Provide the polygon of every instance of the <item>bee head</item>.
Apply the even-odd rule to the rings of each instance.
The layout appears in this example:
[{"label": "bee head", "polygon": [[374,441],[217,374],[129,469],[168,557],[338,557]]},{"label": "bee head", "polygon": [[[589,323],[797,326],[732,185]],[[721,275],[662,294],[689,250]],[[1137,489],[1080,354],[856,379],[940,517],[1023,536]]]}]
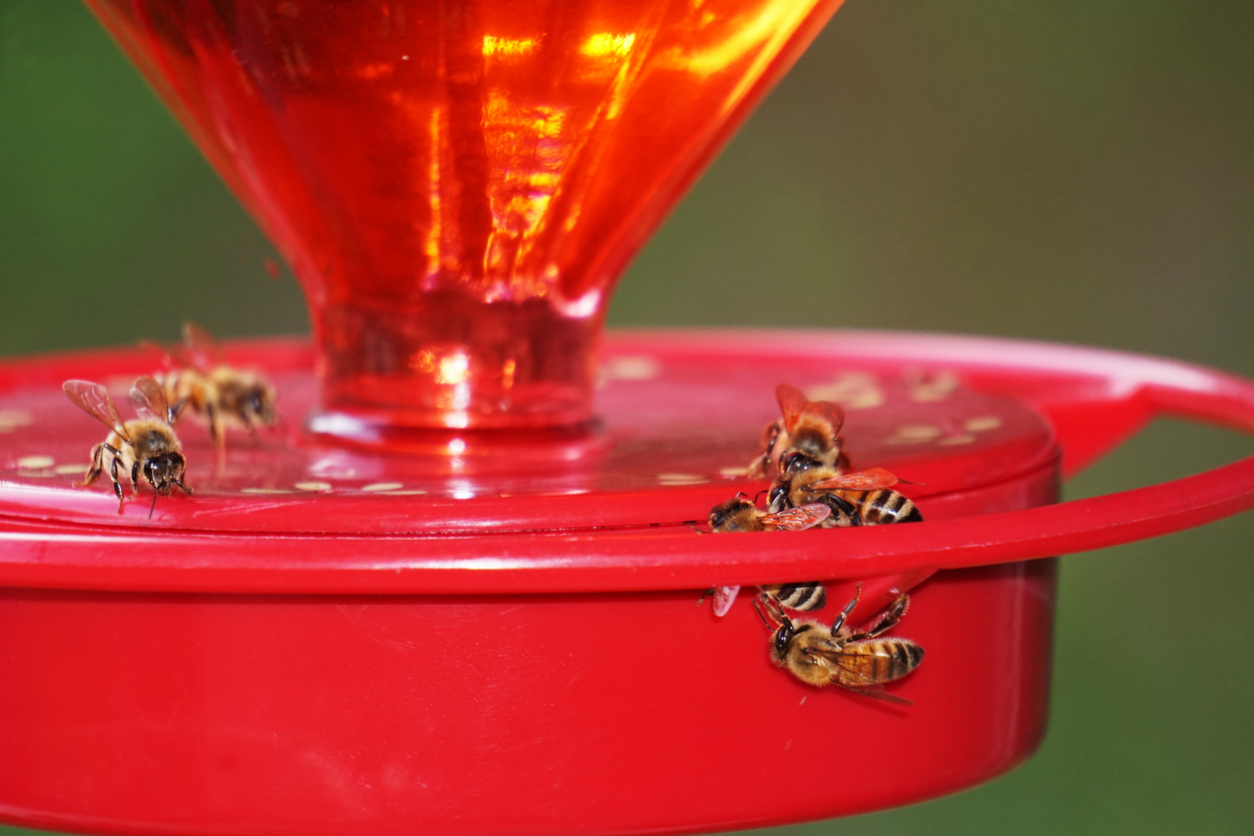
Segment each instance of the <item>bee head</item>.
[{"label": "bee head", "polygon": [[799,451],[794,451],[785,457],[781,462],[781,473],[791,476],[822,465],[818,460]]},{"label": "bee head", "polygon": [[737,514],[743,512],[746,508],[751,509],[755,507],[752,501],[742,494],[738,494],[736,497],[712,508],[708,520],[711,529],[717,532],[728,532],[741,530],[736,521]]},{"label": "bee head", "polygon": [[787,657],[789,648],[796,632],[796,630],[791,620],[785,618],[783,622],[773,635],[772,640],[772,651],[777,660],[783,660]]},{"label": "bee head", "polygon": [[170,452],[151,457],[144,461],[143,470],[145,476],[153,487],[155,492],[164,495],[168,495],[175,485],[182,486],[182,478],[186,464],[185,459],[181,453],[175,452]]},{"label": "bee head", "polygon": [[[781,604],[765,592],[755,597],[753,604],[762,623],[773,631],[771,641],[771,655],[776,664],[784,665],[792,641],[798,629],[785,613]],[[803,624],[801,630],[809,629]]]},{"label": "bee head", "polygon": [[772,513],[779,513],[787,509],[789,504],[789,496],[791,489],[791,482],[788,480],[782,480],[771,486],[768,496],[768,510]]}]

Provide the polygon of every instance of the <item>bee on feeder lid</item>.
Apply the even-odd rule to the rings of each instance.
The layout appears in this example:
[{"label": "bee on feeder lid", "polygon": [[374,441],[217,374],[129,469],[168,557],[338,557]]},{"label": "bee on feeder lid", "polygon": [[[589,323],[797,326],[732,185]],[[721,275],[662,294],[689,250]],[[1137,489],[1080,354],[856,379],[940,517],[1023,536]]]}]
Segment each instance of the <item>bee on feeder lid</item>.
[{"label": "bee on feeder lid", "polygon": [[883,685],[906,676],[918,667],[924,657],[924,649],[909,639],[879,637],[900,622],[910,604],[908,595],[902,594],[864,631],[853,631],[845,623],[858,604],[861,588],[859,583],[858,591],[829,628],[814,620],[790,620],[779,601],[764,593],[756,597],[754,603],[762,622],[771,630],[770,657],[776,665],[786,669],[802,682],[817,687],[832,685],[877,699],[901,705],[912,705],[910,701],[886,692]]},{"label": "bee on feeder lid", "polygon": [[782,413],[782,421],[771,422],[764,430],[762,441],[763,450],[750,464],[749,475],[758,477],[770,475],[780,471],[782,460],[791,453],[799,452],[827,467],[844,469],[850,466],[842,451],[842,439],[839,433],[844,421],[844,412],[838,405],[825,401],[809,401],[801,390],[787,384],[777,386],[776,397]]},{"label": "bee on feeder lid", "polygon": [[803,454],[793,452],[780,463],[783,474],[771,488],[768,501],[768,510],[777,512],[789,507],[822,503],[830,507],[832,514],[822,523],[822,527],[843,527],[918,522],[923,520],[922,514],[911,500],[891,488],[902,480],[883,468],[872,468],[863,471],[845,472],[821,465]]},{"label": "bee on feeder lid", "polygon": [[63,390],[72,402],[112,430],[105,440],[92,449],[90,465],[80,486],[92,486],[106,468],[119,501],[118,513],[123,512],[124,496],[119,469],[130,478],[134,495],[138,494],[141,473],[154,490],[149,518],[153,511],[157,495],[168,495],[176,486],[189,495],[193,491],[182,481],[186,465],[180,442],[172,428],[178,409],[169,407],[164,390],[153,377],[143,376],[136,379],[128,395],[138,417],[124,423],[103,385],[83,380],[68,380],[63,383]]},{"label": "bee on feeder lid", "polygon": [[[817,503],[771,511],[760,510],[744,493],[713,508],[708,519],[711,529],[716,533],[786,530],[804,530],[820,524],[831,515],[831,508],[825,504]],[[712,594],[714,615],[724,616],[737,596],[740,586],[715,586],[708,594]],[[817,599],[813,594],[804,598],[818,600],[809,609],[821,607],[825,601],[821,596],[823,587],[813,584],[819,590]],[[802,599],[795,591],[790,591],[787,596]],[[782,585],[763,589],[785,589]]]},{"label": "bee on feeder lid", "polygon": [[177,367],[161,377],[160,381],[169,401],[175,403],[185,402],[190,410],[205,422],[214,445],[220,452],[225,446],[227,426],[243,429],[256,437],[257,427],[272,427],[278,420],[275,389],[267,378],[258,373],[237,369],[227,364],[221,346],[203,327],[188,321],[183,327],[184,344],[180,346],[163,346],[147,342],[142,344],[162,353],[168,363]]},{"label": "bee on feeder lid", "polygon": [[785,530],[804,530],[819,524],[829,516],[831,509],[821,503],[808,504],[771,511],[760,510],[745,494],[741,494],[711,509],[708,521],[711,528],[715,533]]}]

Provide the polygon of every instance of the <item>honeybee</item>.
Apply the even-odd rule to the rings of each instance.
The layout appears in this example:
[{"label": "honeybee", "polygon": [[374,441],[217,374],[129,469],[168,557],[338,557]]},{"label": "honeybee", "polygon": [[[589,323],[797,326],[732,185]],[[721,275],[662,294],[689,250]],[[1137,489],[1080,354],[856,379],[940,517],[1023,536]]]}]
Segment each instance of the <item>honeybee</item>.
[{"label": "honeybee", "polygon": [[819,524],[829,516],[831,509],[822,503],[805,504],[772,511],[761,510],[745,494],[741,493],[734,498],[712,508],[708,520],[711,529],[716,533],[782,530],[804,530]]},{"label": "honeybee", "polygon": [[839,433],[844,421],[844,411],[836,404],[825,401],[809,401],[801,390],[787,384],[780,384],[775,393],[783,416],[782,422],[771,422],[764,430],[762,440],[763,451],[751,463],[749,470],[751,476],[761,477],[779,472],[783,458],[792,452],[798,452],[828,467],[849,468],[849,463],[842,451],[842,439]]},{"label": "honeybee", "polygon": [[[811,611],[823,608],[826,604],[826,590],[821,582],[806,582],[802,583],[759,586],[759,592],[766,594],[780,601],[783,606],[795,611]],[[739,585],[715,586],[705,592],[698,603],[708,596],[713,598],[712,608],[715,615],[720,617],[726,614],[736,599],[740,589]]]},{"label": "honeybee", "polygon": [[[754,502],[742,493],[712,509],[708,520],[712,530],[717,533],[752,531],[803,530],[820,524],[831,515],[831,508],[823,502],[782,509],[776,512],[764,511],[756,507]],[[797,609],[816,609],[826,603],[822,588],[817,584],[810,584],[811,593],[803,593],[803,585],[795,584],[761,588],[767,591],[779,590],[785,598],[809,606],[798,606]],[[707,594],[712,596],[714,614],[721,617],[728,611],[738,594],[740,585],[715,586]]]},{"label": "honeybee", "polygon": [[123,422],[103,385],[83,380],[68,380],[63,383],[63,390],[72,402],[110,428],[110,434],[92,449],[90,465],[80,486],[85,487],[94,484],[106,467],[119,501],[118,514],[123,510],[124,494],[118,471],[120,466],[124,475],[129,474],[134,496],[138,495],[141,473],[153,488],[153,499],[149,515],[151,519],[157,495],[168,495],[176,486],[189,496],[193,491],[182,481],[186,465],[179,441],[172,427],[178,410],[171,409],[161,385],[151,376],[138,377],[129,392],[129,398],[138,418]]},{"label": "honeybee", "polygon": [[169,403],[184,403],[207,424],[210,436],[216,448],[220,451],[225,447],[225,431],[228,425],[243,429],[256,436],[257,426],[273,426],[279,418],[275,408],[276,394],[273,386],[263,375],[234,368],[227,364],[221,346],[203,327],[188,321],[183,327],[184,342],[182,346],[164,347],[149,343],[144,344],[162,352],[169,362],[177,367],[161,377],[161,382]]},{"label": "honeybee", "polygon": [[910,499],[891,488],[901,480],[889,471],[879,468],[844,473],[818,464],[799,453],[791,453],[781,464],[784,473],[771,488],[767,510],[778,512],[788,507],[823,502],[831,508],[832,514],[822,523],[822,527],[843,527],[918,522],[923,520],[922,514]]},{"label": "honeybee", "polygon": [[857,592],[829,628],[816,621],[790,619],[778,601],[765,593],[756,597],[754,603],[762,622],[771,630],[770,659],[778,666],[786,669],[802,682],[817,687],[833,685],[870,697],[901,705],[912,705],[910,701],[884,691],[883,684],[902,678],[918,667],[924,657],[924,649],[909,639],[879,637],[898,623],[908,609],[909,596],[903,593],[878,617],[869,629],[855,632],[845,625],[857,605],[862,590],[859,583]]}]

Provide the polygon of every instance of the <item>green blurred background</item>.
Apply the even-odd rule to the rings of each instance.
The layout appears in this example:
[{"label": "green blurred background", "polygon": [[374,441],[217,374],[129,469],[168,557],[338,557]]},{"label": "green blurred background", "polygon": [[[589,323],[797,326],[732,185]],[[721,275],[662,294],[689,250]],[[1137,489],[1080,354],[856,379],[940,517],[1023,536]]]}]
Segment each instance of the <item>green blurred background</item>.
[{"label": "green blurred background", "polygon": [[[1254,377],[1254,4],[1145,0],[1015,3],[969,0],[941,3],[850,0],[791,74],[756,114],[633,265],[612,305],[610,323],[626,325],[775,325],[912,329],[1038,338],[1168,355]],[[88,14],[72,0],[0,0],[0,355],[133,342],[137,335],[175,340],[180,322],[191,315],[220,336],[305,331],[304,304],[289,273],[273,280],[264,265],[275,253]],[[1254,826],[1254,513],[1158,541],[1067,558],[1063,564],[1051,731],[1037,757],[1007,777],[954,797],[866,817],[764,831],[779,836],[856,833],[1249,833]],[[1163,421],[1067,486],[1069,498],[1101,493],[1195,472],[1254,452],[1249,438]],[[833,752],[829,774],[798,777],[797,792],[813,791],[811,781],[868,781]]]}]

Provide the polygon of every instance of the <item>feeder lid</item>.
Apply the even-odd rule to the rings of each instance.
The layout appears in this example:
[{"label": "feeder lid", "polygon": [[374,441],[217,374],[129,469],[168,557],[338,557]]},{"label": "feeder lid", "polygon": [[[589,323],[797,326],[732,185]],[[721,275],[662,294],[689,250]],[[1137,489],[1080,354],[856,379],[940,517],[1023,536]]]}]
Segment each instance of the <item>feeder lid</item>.
[{"label": "feeder lid", "polygon": [[[243,593],[509,594],[681,589],[813,579],[900,577],[906,585],[938,568],[982,565],[1102,548],[1209,522],[1254,506],[1254,456],[1201,474],[1111,495],[1055,504],[1057,474],[1073,474],[1162,413],[1254,432],[1254,383],[1209,369],[1114,352],[979,338],[837,332],[619,332],[606,340],[598,425],[562,436],[444,436],[440,455],[384,456],[316,445],[296,427],[315,399],[311,351],[300,341],[237,343],[228,353],[233,364],[260,366],[275,377],[288,431],[257,440],[233,436],[222,462],[192,424],[182,430],[195,497],[162,497],[151,520],[144,494],[120,513],[108,485],[76,488],[76,473],[106,430],[63,398],[59,383],[72,376],[105,382],[120,392],[152,363],[136,350],[100,351],[0,362],[0,586]],[[767,486],[743,475],[763,426],[777,417],[773,391],[782,380],[846,406],[845,445],[856,467],[883,467],[914,483],[899,488],[918,503],[926,523],[734,536],[701,536],[697,526],[714,504]]]},{"label": "feeder lid", "polygon": [[130,416],[126,393],[136,376],[159,371],[150,353],[139,349],[117,349],[5,362],[0,368],[0,513],[11,518],[149,532],[372,535],[433,535],[675,526],[704,521],[711,507],[743,491],[752,496],[768,484],[745,476],[766,424],[780,417],[774,393],[781,381],[800,387],[811,400],[832,400],[845,408],[844,447],[855,468],[885,467],[911,483],[897,488],[917,500],[1009,480],[1051,464],[1058,457],[1050,427],[1027,403],[967,388],[958,372],[941,365],[875,361],[839,362],[798,342],[775,345],[726,335],[704,339],[611,332],[604,345],[596,424],[569,431],[514,433],[432,432],[430,448],[421,455],[386,455],[318,444],[300,426],[316,405],[318,387],[311,346],[293,339],[229,344],[227,357],[233,365],[263,369],[276,385],[285,431],[230,434],[224,457],[217,456],[204,427],[188,419],[178,425],[194,496],[158,497],[151,520],[148,490],[119,509],[107,473],[91,487],[80,487],[91,449],[108,434],[104,426],[73,405],[60,390],[65,378],[84,378],[106,384],[125,419]]}]

